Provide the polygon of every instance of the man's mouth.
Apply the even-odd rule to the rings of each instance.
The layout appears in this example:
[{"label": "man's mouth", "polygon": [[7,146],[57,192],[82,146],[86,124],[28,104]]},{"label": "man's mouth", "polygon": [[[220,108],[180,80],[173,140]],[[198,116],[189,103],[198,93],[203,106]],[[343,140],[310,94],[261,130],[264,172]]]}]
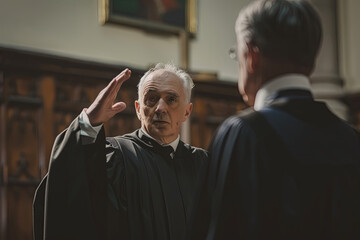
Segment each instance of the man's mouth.
[{"label": "man's mouth", "polygon": [[154,120],[153,123],[156,124],[166,124],[169,122],[165,121],[159,120]]}]

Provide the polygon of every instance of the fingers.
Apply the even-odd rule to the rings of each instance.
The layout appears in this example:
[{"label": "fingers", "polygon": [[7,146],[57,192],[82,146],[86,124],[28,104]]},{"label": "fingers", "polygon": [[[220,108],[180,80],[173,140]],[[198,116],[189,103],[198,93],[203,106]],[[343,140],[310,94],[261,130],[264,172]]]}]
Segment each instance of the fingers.
[{"label": "fingers", "polygon": [[118,113],[122,111],[126,108],[126,104],[123,102],[119,102],[115,103],[112,107],[112,110],[116,112],[117,113]]},{"label": "fingers", "polygon": [[131,74],[131,70],[130,70],[127,68],[124,70],[114,78],[117,81],[123,82],[130,78]]},{"label": "fingers", "polygon": [[128,69],[125,69],[110,82],[107,87],[104,88],[98,95],[95,100],[90,106],[87,111],[89,118],[92,123],[101,123],[105,122],[110,119],[114,115],[122,111],[126,108],[126,104],[123,102],[119,102],[114,104],[118,92],[123,82],[130,78],[132,72]]},{"label": "fingers", "polygon": [[108,86],[110,91],[114,94],[117,94],[120,88],[123,83],[124,82],[130,78],[131,74],[131,70],[130,70],[127,68],[124,70],[119,74],[110,82]]}]

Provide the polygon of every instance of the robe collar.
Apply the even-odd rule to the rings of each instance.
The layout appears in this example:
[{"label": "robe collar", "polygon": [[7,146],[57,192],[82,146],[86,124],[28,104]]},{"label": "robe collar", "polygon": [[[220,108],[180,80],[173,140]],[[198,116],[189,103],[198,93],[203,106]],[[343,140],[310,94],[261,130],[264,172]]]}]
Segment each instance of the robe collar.
[{"label": "robe collar", "polygon": [[304,90],[311,93],[311,87],[309,79],[307,76],[299,74],[286,74],[273,79],[268,82],[261,87],[257,93],[255,100],[254,109],[258,111],[267,106],[275,99],[276,95],[279,91],[290,90]]},{"label": "robe collar", "polygon": [[142,134],[143,134],[149,138],[150,138],[155,141],[159,143],[162,146],[171,146],[173,149],[175,153],[176,150],[180,140],[180,136],[178,134],[178,136],[175,140],[168,144],[164,144],[160,142],[151,136],[144,130],[141,127],[140,132]]}]

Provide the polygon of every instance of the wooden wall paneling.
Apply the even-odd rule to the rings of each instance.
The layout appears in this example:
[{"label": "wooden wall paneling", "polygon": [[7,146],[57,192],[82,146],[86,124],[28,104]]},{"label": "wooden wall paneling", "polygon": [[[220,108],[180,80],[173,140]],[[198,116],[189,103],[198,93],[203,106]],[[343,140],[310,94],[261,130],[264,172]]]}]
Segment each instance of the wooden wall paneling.
[{"label": "wooden wall paneling", "polygon": [[6,159],[8,179],[6,184],[7,186],[7,235],[8,239],[30,239],[32,236],[32,203],[34,191],[39,183],[41,174],[39,170],[40,148],[40,137],[42,100],[39,96],[39,84],[38,77],[27,73],[9,73],[5,78],[9,85],[9,94],[7,98],[6,120],[7,124],[6,145],[7,159]]},{"label": "wooden wall paneling", "polygon": [[206,97],[196,97],[194,105],[194,113],[191,119],[192,139],[192,144],[206,149],[208,148],[215,133],[220,124],[228,117],[236,114],[246,107],[242,102],[232,101],[225,99],[217,99]]},{"label": "wooden wall paneling", "polygon": [[[83,108],[88,106],[91,102],[85,90],[86,86],[82,82],[77,79],[79,78],[62,76],[58,75],[55,81],[55,108],[60,109],[71,112],[76,112],[80,113]],[[88,84],[92,85],[90,82]]]},{"label": "wooden wall paneling", "polygon": [[43,75],[40,80],[41,88],[40,86],[40,91],[43,104],[41,111],[40,123],[41,125],[39,137],[40,137],[40,143],[39,156],[40,154],[39,163],[39,173],[41,180],[45,175],[48,168],[48,160],[50,157],[53,142],[55,137],[53,125],[54,121],[54,112],[53,110],[54,106],[55,92],[55,88],[54,77],[50,75]]},{"label": "wooden wall paneling", "polygon": [[191,127],[191,144],[198,147],[202,147],[203,148],[208,146],[208,143],[204,143],[203,139],[203,135],[204,129],[206,126],[205,122],[206,114],[205,102],[198,98],[193,98],[193,111],[191,117],[190,115]]},{"label": "wooden wall paneling", "polygon": [[[60,133],[67,128],[72,121],[81,113],[82,109],[88,107],[94,98],[94,89],[98,89],[103,86],[97,86],[90,80],[86,81],[81,79],[81,77],[69,76],[63,74],[61,75],[55,75],[54,86],[54,100],[53,104],[54,118],[54,128],[53,126],[54,137]],[[51,145],[54,143],[51,141]]]},{"label": "wooden wall paneling", "polygon": [[237,114],[242,110],[247,107],[238,92],[236,83],[230,83],[215,81],[196,81],[196,76],[194,76],[195,85],[193,97],[194,109],[191,118],[191,143],[192,145],[206,149],[208,148],[215,133],[220,124],[229,116]]},{"label": "wooden wall paneling", "polygon": [[33,195],[36,188],[35,186],[23,186],[15,184],[8,187],[8,202],[7,206],[8,210],[7,227],[7,238],[4,239],[13,240],[28,240],[32,239],[33,234],[32,225],[32,209]]}]

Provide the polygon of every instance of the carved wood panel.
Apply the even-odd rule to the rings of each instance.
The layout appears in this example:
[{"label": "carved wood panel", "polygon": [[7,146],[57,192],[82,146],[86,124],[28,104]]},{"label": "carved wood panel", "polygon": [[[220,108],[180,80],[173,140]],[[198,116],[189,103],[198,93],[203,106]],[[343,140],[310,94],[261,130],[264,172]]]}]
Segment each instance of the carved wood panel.
[{"label": "carved wood panel", "polygon": [[228,117],[232,115],[236,114],[246,107],[246,105],[240,101],[226,99],[219,97],[218,99],[214,98],[198,96],[193,101],[194,106],[193,113],[191,117],[191,144],[205,149],[209,149],[208,148],[215,133],[220,124]]},{"label": "carved wood panel", "polygon": [[34,191],[38,184],[41,177],[41,160],[40,141],[42,106],[42,101],[40,97],[38,76],[30,74],[26,76],[12,73],[5,74],[4,83],[7,88],[6,95],[6,104],[4,107],[6,127],[5,145],[6,157],[4,163],[6,171],[6,178],[4,182],[7,186],[4,201],[7,206],[6,216],[5,217],[7,230],[6,239],[25,239],[32,235],[32,228],[29,222],[31,222],[32,206],[32,202]]},{"label": "carved wood panel", "polygon": [[7,227],[7,238],[3,239],[14,240],[28,240],[32,239],[32,233],[33,235],[32,226],[32,205],[33,197],[36,187],[32,186],[26,186],[26,187],[18,185],[10,185],[8,188],[7,206],[8,210]]}]

